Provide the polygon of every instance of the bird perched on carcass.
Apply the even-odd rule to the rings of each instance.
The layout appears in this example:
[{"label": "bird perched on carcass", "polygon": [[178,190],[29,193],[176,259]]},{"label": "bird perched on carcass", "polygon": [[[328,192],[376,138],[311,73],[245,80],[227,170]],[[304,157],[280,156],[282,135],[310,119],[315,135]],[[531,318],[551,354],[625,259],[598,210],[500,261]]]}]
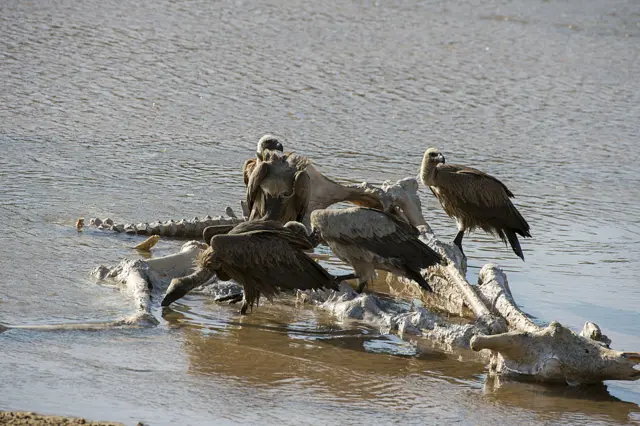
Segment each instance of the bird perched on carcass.
[{"label": "bird perched on carcass", "polygon": [[526,237],[531,237],[529,225],[510,200],[515,195],[500,181],[494,177],[474,168],[452,164],[445,164],[445,157],[435,148],[428,148],[424,154],[420,173],[423,184],[429,187],[438,200],[447,215],[456,219],[458,227],[458,233],[453,241],[462,252],[462,240],[465,232],[480,228],[486,232],[500,237],[503,242],[509,242],[514,253],[524,261],[524,256],[516,234]]},{"label": "bird perched on carcass", "polygon": [[249,220],[261,219],[278,221],[283,224],[289,221],[302,221],[307,211],[310,193],[310,179],[305,168],[311,163],[307,158],[293,153],[283,153],[281,144],[273,136],[267,135],[260,139],[257,149],[256,158],[245,161],[243,168],[243,175],[246,187],[246,201],[249,212]]},{"label": "bird perched on carcass", "polygon": [[[210,246],[199,256],[197,263],[200,270],[204,269],[215,272],[218,278],[224,281],[232,279],[243,286],[243,301],[240,313],[245,314],[248,308],[258,302],[261,294],[270,299],[280,291],[298,289],[305,290],[328,289],[337,290],[340,282],[345,279],[355,278],[351,275],[334,277],[302,251],[315,247],[307,234],[304,225],[294,222],[288,223],[284,226],[276,221],[255,220],[239,224],[226,235],[214,235],[210,241]],[[203,283],[192,280],[173,279],[161,305],[166,306],[185,295],[191,290]]]},{"label": "bird perched on carcass", "polygon": [[441,256],[418,238],[419,232],[415,227],[387,213],[374,209],[358,207],[343,209],[330,209],[316,210],[311,213],[312,237],[318,237],[326,242],[336,256],[352,266],[358,279],[357,291],[361,293],[368,281],[375,277],[375,269],[383,270],[412,279],[428,292],[433,290],[421,274],[421,270],[442,262]]}]

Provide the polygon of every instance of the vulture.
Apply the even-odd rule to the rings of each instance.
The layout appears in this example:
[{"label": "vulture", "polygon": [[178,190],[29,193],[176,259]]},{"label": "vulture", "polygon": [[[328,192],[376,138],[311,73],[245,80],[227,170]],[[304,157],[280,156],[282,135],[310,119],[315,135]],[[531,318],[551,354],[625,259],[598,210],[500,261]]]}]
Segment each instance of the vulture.
[{"label": "vulture", "polygon": [[[386,206],[386,200],[381,199],[380,195],[359,185],[342,185],[325,176],[316,169],[310,160],[306,160],[304,170],[309,180],[309,185],[304,184],[308,188],[308,205],[306,210],[307,214],[303,221],[308,227],[308,213],[316,209],[326,208],[335,203],[347,201],[363,207],[369,207],[384,210]],[[256,158],[247,159],[243,165],[243,178],[245,186],[249,185],[251,175],[257,165],[268,156],[281,155],[293,156],[284,152],[283,146],[274,136],[266,135],[259,140],[256,151]],[[288,220],[301,220],[297,218],[289,217],[282,221],[283,224]]]},{"label": "vulture", "polygon": [[332,209],[316,210],[311,213],[312,237],[324,240],[336,256],[352,266],[358,279],[357,292],[362,292],[367,283],[375,276],[375,269],[385,270],[397,275],[406,277],[416,282],[427,291],[433,291],[421,274],[421,270],[442,262],[441,256],[418,238],[419,232],[415,227],[383,211],[362,207],[353,207],[339,210]]},{"label": "vulture", "polygon": [[422,162],[420,174],[423,184],[429,187],[438,200],[447,215],[456,219],[458,228],[458,232],[453,242],[462,251],[462,240],[465,232],[480,228],[486,232],[499,237],[504,243],[509,242],[514,253],[524,261],[524,256],[516,234],[525,237],[531,237],[529,225],[509,199],[515,196],[501,181],[479,170],[461,165],[445,164],[445,157],[435,148],[429,148],[425,152]]},{"label": "vulture", "polygon": [[[215,235],[211,238],[209,247],[197,259],[198,268],[213,271],[221,281],[232,279],[243,286],[243,301],[240,313],[245,315],[248,308],[258,302],[262,294],[270,300],[281,290],[299,289],[303,290],[330,289],[337,290],[340,282],[345,279],[356,278],[353,274],[342,276],[333,276],[303,252],[314,247],[303,225],[292,221],[283,226],[277,221],[257,220],[239,224],[226,235]],[[166,307],[202,283],[191,280],[179,280],[173,280],[161,304]]]},{"label": "vulture", "polygon": [[310,160],[305,157],[290,153],[284,153],[281,144],[273,136],[267,135],[261,138],[257,146],[256,159],[248,159],[243,166],[243,176],[246,187],[246,201],[249,212],[249,220],[261,219],[266,220],[276,220],[283,224],[290,221],[302,221],[307,211],[310,194],[310,179],[305,168],[310,164]]},{"label": "vulture", "polygon": [[262,137],[258,142],[256,149],[256,159],[247,159],[243,165],[243,177],[245,186],[247,186],[249,181],[249,177],[254,167],[257,160],[262,161],[267,153],[274,152],[278,152],[283,153],[283,145],[274,136],[267,134]]}]

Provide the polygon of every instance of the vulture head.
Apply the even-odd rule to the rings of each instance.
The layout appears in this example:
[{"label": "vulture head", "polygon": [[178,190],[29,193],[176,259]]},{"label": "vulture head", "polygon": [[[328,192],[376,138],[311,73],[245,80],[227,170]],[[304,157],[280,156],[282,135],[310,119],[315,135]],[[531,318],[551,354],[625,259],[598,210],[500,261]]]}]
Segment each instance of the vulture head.
[{"label": "vulture head", "polygon": [[437,148],[435,148],[431,147],[426,150],[424,155],[423,162],[424,163],[436,164],[440,163],[444,164],[445,162],[445,158],[440,152]]},{"label": "vulture head", "polygon": [[258,160],[265,161],[265,152],[274,151],[283,152],[283,145],[278,141],[276,137],[267,134],[262,137],[258,142],[256,152],[256,156]]}]

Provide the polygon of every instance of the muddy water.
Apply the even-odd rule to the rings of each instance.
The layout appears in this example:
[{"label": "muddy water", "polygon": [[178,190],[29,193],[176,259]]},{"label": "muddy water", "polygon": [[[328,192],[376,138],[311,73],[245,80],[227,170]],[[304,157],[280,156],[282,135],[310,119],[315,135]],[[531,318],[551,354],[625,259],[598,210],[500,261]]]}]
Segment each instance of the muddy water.
[{"label": "muddy water", "polygon": [[[515,297],[531,315],[580,328],[586,319],[597,322],[620,349],[640,351],[640,260],[640,127],[640,4],[626,1],[398,2],[194,1],[83,1],[31,2],[7,0],[0,3],[0,248],[0,322],[15,325],[110,320],[132,312],[130,302],[113,288],[93,282],[86,273],[99,263],[113,264],[131,252],[139,239],[73,229],[75,217],[109,216],[125,222],[219,214],[242,197],[241,165],[263,133],[277,133],[288,148],[312,156],[323,173],[347,182],[392,180],[416,174],[424,148],[438,145],[449,161],[477,166],[503,179],[516,194],[516,203],[531,225],[534,239],[522,242],[527,262],[521,262],[500,243],[477,233],[464,241],[473,276],[486,261],[498,261],[507,271]],[[446,354],[381,334],[365,324],[337,322],[322,311],[267,304],[243,319],[231,308],[194,295],[165,314],[155,311],[161,325],[154,329],[48,333],[15,329],[0,335],[0,409],[16,409],[149,424],[264,423],[294,424],[355,423],[576,424],[640,422],[640,386],[636,383],[609,382],[598,388],[580,389],[494,382],[468,354]],[[456,229],[427,190],[422,192],[424,214],[439,236],[452,239]],[[154,255],[169,254],[181,243],[162,241]]]}]

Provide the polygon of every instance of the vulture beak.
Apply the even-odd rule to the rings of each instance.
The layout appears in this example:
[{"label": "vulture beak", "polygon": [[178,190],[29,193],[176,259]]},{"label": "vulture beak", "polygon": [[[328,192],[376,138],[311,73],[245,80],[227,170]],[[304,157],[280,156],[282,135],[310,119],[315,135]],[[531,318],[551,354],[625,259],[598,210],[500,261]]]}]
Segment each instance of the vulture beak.
[{"label": "vulture beak", "polygon": [[439,154],[438,157],[439,162],[443,164],[445,164],[445,157],[441,154]]},{"label": "vulture beak", "polygon": [[313,229],[308,237],[312,245],[315,247],[324,242],[324,241],[321,234],[319,230],[315,228],[311,228]]}]

